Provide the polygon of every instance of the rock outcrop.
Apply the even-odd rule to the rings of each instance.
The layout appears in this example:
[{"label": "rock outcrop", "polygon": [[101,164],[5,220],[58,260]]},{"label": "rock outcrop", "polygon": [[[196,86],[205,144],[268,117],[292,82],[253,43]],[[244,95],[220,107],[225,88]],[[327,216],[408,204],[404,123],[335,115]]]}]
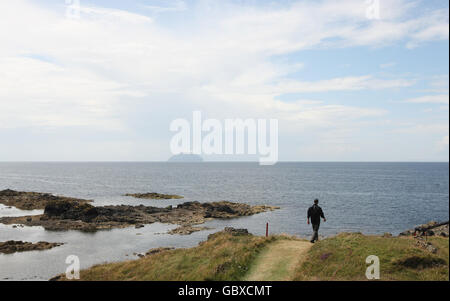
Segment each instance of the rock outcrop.
[{"label": "rock outcrop", "polygon": [[447,221],[448,222],[439,223],[435,221],[430,221],[432,222],[427,223],[406,231],[400,233],[399,236],[434,236],[449,237],[449,222]]},{"label": "rock outcrop", "polygon": [[12,253],[29,251],[44,250],[51,249],[51,248],[63,245],[62,243],[57,243],[41,242],[35,243],[19,241],[8,241],[4,242],[0,242],[0,253],[7,254],[12,254]]},{"label": "rock outcrop", "polygon": [[125,196],[130,196],[135,198],[144,199],[163,199],[167,200],[172,199],[181,199],[185,197],[177,195],[161,194],[153,192],[151,193],[141,193],[129,194],[125,194]]},{"label": "rock outcrop", "polygon": [[124,205],[95,207],[87,203],[74,201],[60,200],[50,202],[45,206],[44,215],[15,217],[6,217],[0,218],[0,223],[7,224],[22,224],[28,226],[41,226],[48,230],[73,230],[92,231],[115,228],[120,228],[132,226],[149,224],[157,222],[175,224],[182,226],[189,226],[201,224],[210,219],[216,218],[225,219],[251,215],[267,211],[278,209],[278,207],[268,206],[251,206],[246,204],[234,203],[225,201],[209,203],[189,202],[173,207],[160,208],[141,205],[137,206]]},{"label": "rock outcrop", "polygon": [[170,247],[160,247],[158,248],[151,249],[144,255],[148,256],[157,254],[167,251],[173,250],[176,248]]},{"label": "rock outcrop", "polygon": [[[231,227],[225,227],[223,231],[218,232],[210,234],[207,239],[209,241],[214,239],[218,236],[223,235],[223,233],[231,234],[233,236],[242,236],[253,235],[246,229],[238,229]],[[204,242],[200,242],[200,244],[206,243]]]},{"label": "rock outcrop", "polygon": [[0,191],[0,203],[9,206],[13,206],[19,209],[26,210],[44,209],[48,203],[58,201],[62,201],[82,203],[87,203],[92,201],[86,200],[53,195],[48,193],[28,192],[21,192],[8,189]]},{"label": "rock outcrop", "polygon": [[238,229],[231,227],[228,227],[224,228],[224,230],[225,233],[229,233],[234,236],[249,235],[251,235],[250,234],[247,229]]},{"label": "rock outcrop", "polygon": [[436,221],[432,221],[428,223],[418,226],[413,229],[407,230],[399,234],[399,236],[413,236],[416,242],[416,246],[434,254],[439,250],[429,241],[425,239],[429,236],[449,237],[449,222],[436,223]]},{"label": "rock outcrop", "polygon": [[185,225],[169,231],[166,233],[173,235],[189,235],[195,232],[203,231],[204,230],[208,230],[212,228],[205,227],[193,226],[187,225]]},{"label": "rock outcrop", "polygon": [[429,252],[434,254],[438,252],[437,251],[438,249],[430,242],[423,239],[423,237],[417,237],[415,238],[416,242],[416,246],[417,246]]}]

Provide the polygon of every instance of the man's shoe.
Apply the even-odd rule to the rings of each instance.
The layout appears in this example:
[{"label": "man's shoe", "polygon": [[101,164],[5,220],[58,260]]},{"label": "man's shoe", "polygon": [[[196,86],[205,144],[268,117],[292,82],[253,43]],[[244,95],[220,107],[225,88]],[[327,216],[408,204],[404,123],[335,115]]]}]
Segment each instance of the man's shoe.
[{"label": "man's shoe", "polygon": [[312,240],[309,242],[313,243],[316,241]]}]

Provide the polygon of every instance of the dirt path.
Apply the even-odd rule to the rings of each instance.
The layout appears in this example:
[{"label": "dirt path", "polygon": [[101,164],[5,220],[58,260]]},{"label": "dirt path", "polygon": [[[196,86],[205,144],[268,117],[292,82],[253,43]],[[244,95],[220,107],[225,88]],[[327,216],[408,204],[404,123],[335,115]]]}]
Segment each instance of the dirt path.
[{"label": "dirt path", "polygon": [[295,268],[304,257],[306,253],[312,245],[310,242],[297,240],[279,240],[269,245],[258,257],[244,280],[253,281],[276,281],[291,280]]}]

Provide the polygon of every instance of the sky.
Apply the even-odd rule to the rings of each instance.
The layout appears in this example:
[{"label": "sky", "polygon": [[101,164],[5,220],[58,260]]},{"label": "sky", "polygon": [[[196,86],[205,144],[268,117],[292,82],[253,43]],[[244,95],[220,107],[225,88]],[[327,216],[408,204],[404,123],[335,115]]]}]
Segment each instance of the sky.
[{"label": "sky", "polygon": [[[174,134],[169,128],[172,121],[178,118],[192,119],[192,111],[201,111],[204,118],[279,119],[279,161],[449,161],[449,13],[448,0],[426,0],[259,1],[253,0],[132,0],[128,1],[80,0],[78,11],[75,0],[0,0],[0,161],[164,161],[171,157],[170,142]],[[212,156],[211,160],[247,160],[245,156],[229,158]]]}]

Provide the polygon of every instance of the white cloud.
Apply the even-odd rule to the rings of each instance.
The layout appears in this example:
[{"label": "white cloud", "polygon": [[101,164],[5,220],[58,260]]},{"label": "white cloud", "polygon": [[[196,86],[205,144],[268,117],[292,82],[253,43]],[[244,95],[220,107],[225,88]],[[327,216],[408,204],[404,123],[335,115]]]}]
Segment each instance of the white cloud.
[{"label": "white cloud", "polygon": [[120,83],[100,77],[94,73],[81,69],[66,68],[47,62],[25,57],[20,58],[15,57],[11,58],[0,58],[0,77],[1,81],[0,90],[0,127],[55,126],[86,126],[90,125],[112,129],[120,129],[120,121],[114,117],[114,113],[120,106],[117,102],[120,96],[140,96],[134,91],[128,90]]},{"label": "white cloud", "polygon": [[425,92],[441,93],[441,94],[445,93],[448,94],[449,92],[449,76],[447,73],[446,75],[442,75],[432,76],[430,84],[430,88],[425,90]]},{"label": "white cloud", "polygon": [[163,1],[158,5],[143,5],[141,6],[155,13],[156,13],[178,12],[187,10],[188,8],[185,2],[181,0],[176,0],[172,1]]},{"label": "white cloud", "polygon": [[133,23],[148,23],[152,22],[152,19],[146,16],[141,15],[122,10],[97,7],[89,7],[81,5],[79,9],[80,15],[79,17],[82,18],[92,19],[102,21],[115,21]]},{"label": "white cloud", "polygon": [[388,62],[390,63],[385,63],[380,65],[380,68],[383,69],[390,68],[396,65],[396,63],[394,62]]},{"label": "white cloud", "polygon": [[298,92],[313,92],[336,91],[374,90],[385,89],[391,88],[406,87],[413,85],[416,81],[402,79],[388,80],[372,78],[374,76],[366,75],[368,76],[352,77],[336,78],[328,80],[323,80],[315,82],[285,81],[278,86],[280,91],[285,91],[289,93]]},{"label": "white cloud", "polygon": [[[371,76],[348,77],[310,82],[287,80],[282,78],[290,72],[298,71],[302,64],[275,64],[268,61],[270,55],[310,47],[322,41],[315,38],[317,22],[324,38],[341,34],[328,23],[345,19],[365,19],[361,5],[353,1],[339,5],[328,2],[320,4],[303,3],[273,11],[245,8],[229,16],[225,14],[210,26],[218,32],[200,28],[200,36],[180,36],[157,25],[148,17],[124,11],[94,7],[81,7],[81,20],[71,20],[57,13],[39,8],[26,1],[18,1],[13,4],[3,5],[5,18],[1,18],[15,33],[3,29],[0,35],[6,42],[2,51],[4,58],[1,62],[3,70],[16,69],[27,83],[29,92],[7,89],[3,90],[3,96],[15,99],[13,104],[3,111],[3,115],[13,116],[11,109],[22,104],[34,112],[28,114],[27,121],[35,120],[37,126],[43,123],[66,125],[86,125],[90,120],[95,126],[103,120],[108,124],[106,115],[112,116],[121,111],[120,96],[134,94],[139,96],[178,91],[187,95],[201,91],[206,101],[214,97],[226,102],[249,103],[249,108],[258,102],[263,107],[281,106],[273,99],[276,95],[287,93],[379,89],[409,86],[413,81],[403,79],[389,80],[378,79]],[[52,59],[49,63],[13,56],[22,55],[45,55]],[[60,110],[48,110],[44,106],[31,104],[37,99],[46,99],[48,106],[55,102]],[[79,117],[64,118],[64,114],[72,111],[78,105],[80,109]],[[1,75],[4,82],[14,82],[14,73]],[[12,124],[24,122],[25,115],[14,122],[7,123]],[[45,89],[49,82],[56,83],[49,89]],[[11,18],[15,13],[24,18]],[[310,35],[301,36],[307,31],[311,31]],[[53,111],[56,116],[48,116]],[[18,70],[14,65],[21,66]]]},{"label": "white cloud", "polygon": [[446,136],[445,136],[436,143],[437,145],[437,150],[441,152],[446,153],[446,155],[448,155],[449,149],[449,137],[448,132]]},{"label": "white cloud", "polygon": [[416,30],[411,33],[411,41],[407,45],[408,48],[413,48],[419,45],[424,42],[438,40],[448,40],[449,36],[449,13],[448,9],[443,9],[431,12],[430,14],[416,20],[415,23]]},{"label": "white cloud", "polygon": [[[122,10],[85,6],[82,2],[80,19],[69,19],[61,12],[39,6],[35,1],[0,1],[0,109],[0,128],[27,126],[80,126],[115,129],[127,128],[127,121],[122,115],[129,105],[130,98],[137,98],[151,108],[163,99],[175,110],[180,107],[199,107],[212,114],[223,115],[238,112],[243,115],[277,117],[287,120],[296,129],[305,128],[304,123],[314,126],[351,128],[353,120],[381,116],[387,112],[376,108],[360,108],[354,105],[329,105],[324,98],[321,103],[294,102],[288,103],[277,100],[277,96],[287,93],[311,93],[333,91],[377,90],[412,86],[416,81],[402,78],[386,79],[369,74],[307,81],[288,79],[290,74],[301,70],[303,63],[273,63],[272,56],[308,49],[357,46],[379,47],[393,42],[410,43],[416,46],[429,40],[448,39],[443,28],[448,25],[448,13],[441,11],[421,12],[418,18],[411,17],[409,11],[415,7],[410,3],[401,0],[383,1],[381,20],[368,20],[365,13],[367,8],[365,2],[359,0],[337,1],[306,1],[258,7],[225,1],[203,1],[188,10],[184,1],[175,1],[165,5],[155,5],[146,8],[155,13],[190,11],[194,20],[171,28],[158,23],[158,19]],[[181,99],[172,99],[173,94],[182,95]]]},{"label": "white cloud", "polygon": [[416,134],[416,135],[420,134],[424,134],[428,135],[433,134],[447,134],[447,136],[449,131],[449,127],[448,123],[431,123],[427,124],[412,124],[401,126],[400,126],[394,130],[394,132],[399,133]]},{"label": "white cloud", "polygon": [[408,99],[404,101],[406,102],[415,103],[428,103],[445,104],[449,105],[449,95],[447,94],[443,94],[441,95],[428,95],[420,97]]}]

